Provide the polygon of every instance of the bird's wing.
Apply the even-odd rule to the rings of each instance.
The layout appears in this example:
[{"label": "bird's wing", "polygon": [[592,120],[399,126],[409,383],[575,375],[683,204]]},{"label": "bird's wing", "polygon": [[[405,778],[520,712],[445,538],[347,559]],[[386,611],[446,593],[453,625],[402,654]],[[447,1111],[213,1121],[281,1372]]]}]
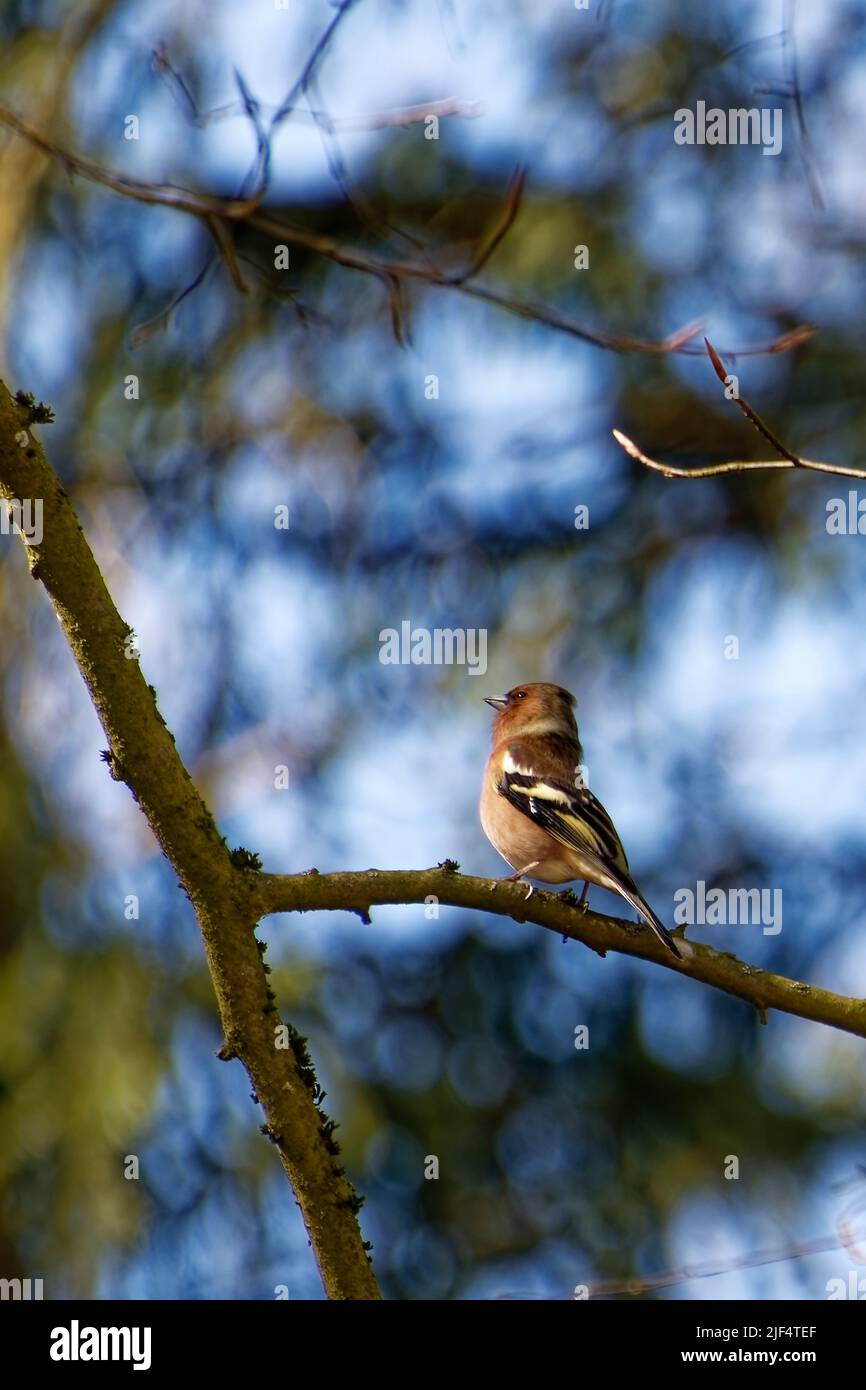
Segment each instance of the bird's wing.
[{"label": "bird's wing", "polygon": [[623,847],[607,811],[588,788],[535,772],[521,761],[519,749],[515,748],[506,756],[497,790],[515,807],[562,844],[597,862],[612,881],[616,883],[622,895],[647,921],[652,929],[672,954],[681,960],[681,951],[660,920],[646,902],[631,876]]},{"label": "bird's wing", "polygon": [[606,867],[630,886],[631,880],[624,850],[614,826],[606,810],[588,788],[534,772],[531,768],[523,766],[518,755],[509,754],[505,761],[498,790],[509,802],[564,845],[580,852],[593,854]]}]

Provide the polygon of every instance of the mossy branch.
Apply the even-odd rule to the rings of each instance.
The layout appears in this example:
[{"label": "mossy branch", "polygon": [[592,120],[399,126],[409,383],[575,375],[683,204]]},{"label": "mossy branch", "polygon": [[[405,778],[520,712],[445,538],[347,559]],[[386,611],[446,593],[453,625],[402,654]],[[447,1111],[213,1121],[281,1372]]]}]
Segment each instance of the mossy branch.
[{"label": "mossy branch", "polygon": [[341,908],[368,917],[371,906],[388,904],[423,903],[432,896],[438,903],[499,914],[540,926],[581,943],[602,954],[612,950],[643,959],[740,998],[757,1010],[764,1022],[767,1010],[776,1010],[866,1037],[866,999],[850,998],[755,967],[738,959],[734,954],[684,940],[678,931],[675,936],[689,958],[678,963],[645,925],[580,910],[566,895],[535,889],[527,899],[527,884],[460,875],[450,861],[427,870],[285,875],[260,874],[255,887],[259,914]]},{"label": "mossy branch", "polygon": [[330,1123],[318,1105],[319,1093],[300,1035],[292,1034],[293,1047],[278,1049],[275,1022],[279,1023],[254,930],[258,917],[258,871],[230,853],[208,809],[193,784],[140,669],[130,631],[116,609],[68,497],[29,428],[35,421],[48,419],[46,409],[20,393],[14,400],[0,381],[0,499],[42,504],[41,540],[22,535],[32,574],[42,582],[53,604],[108,739],[105,759],[114,778],[127,784],[192,903],[201,930],[225,1039],[220,1057],[241,1059],[265,1114],[264,1130],[275,1145],[301,1210],[328,1296],[337,1299],[374,1299],[380,1297],[356,1218],[361,1201],[336,1164]]}]

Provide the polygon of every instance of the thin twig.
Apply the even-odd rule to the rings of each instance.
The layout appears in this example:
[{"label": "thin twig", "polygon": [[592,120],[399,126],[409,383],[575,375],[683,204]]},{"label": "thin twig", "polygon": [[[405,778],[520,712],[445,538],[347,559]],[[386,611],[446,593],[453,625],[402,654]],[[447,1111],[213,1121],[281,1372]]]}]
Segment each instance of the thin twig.
[{"label": "thin twig", "polygon": [[483,104],[477,101],[463,100],[454,96],[428,102],[394,108],[355,117],[332,117],[322,113],[312,113],[325,121],[333,132],[362,132],[407,126],[424,122],[430,117],[476,119],[483,114]]},{"label": "thin twig", "polygon": [[264,197],[269,187],[271,148],[270,132],[266,132],[262,123],[259,107],[239,70],[235,69],[234,73],[236,84],[241,94],[244,111],[252,124],[256,139],[257,152],[255,165],[248,175],[245,183],[251,181],[259,204]]},{"label": "thin twig", "polygon": [[191,282],[178,293],[166,307],[150,318],[134,327],[130,333],[128,341],[131,349],[139,348],[158,332],[165,330],[175,309],[184,300],[202,284],[217,263],[217,256],[210,255]]},{"label": "thin twig", "polygon": [[[635,443],[619,429],[613,429],[612,434],[621,447],[636,461],[668,478],[695,479],[711,477],[729,473],[759,470],[792,468],[796,466],[786,459],[729,461],[692,469],[678,467],[669,463],[656,460],[643,453]],[[798,465],[804,469],[841,476],[866,480],[866,471],[801,458]]]},{"label": "thin twig", "polygon": [[[793,466],[804,467],[802,460],[782,443],[745,399],[741,397],[738,391],[734,396],[725,398],[733,399],[735,404],[757,430],[771,445],[782,458],[788,460]],[[707,338],[704,338],[704,343],[714,369],[723,386],[728,387],[729,377],[719,356]]]},{"label": "thin twig", "polygon": [[[735,472],[788,468],[796,468],[840,476],[866,480],[866,471],[849,467],[805,459],[792,451],[782,442],[749,404],[738,395],[730,397],[750,422],[781,456],[777,460],[743,460],[727,461],[694,469],[687,469],[653,459],[641,451],[635,443],[618,428],[612,431],[614,437],[623,449],[636,461],[668,478],[699,479]],[[729,377],[719,355],[705,337],[705,347],[715,372],[724,386],[728,387]]]},{"label": "thin twig", "polygon": [[[394,278],[424,282],[432,288],[448,290],[498,306],[508,312],[568,334],[602,348],[625,353],[697,355],[702,350],[688,346],[682,339],[685,332],[690,338],[696,330],[691,326],[661,341],[647,340],[592,328],[551,307],[519,299],[498,290],[463,279],[454,284],[452,274],[428,265],[381,259],[365,251],[343,245],[326,236],[300,228],[260,211],[258,196],[223,199],[175,185],[152,185],[118,174],[61,147],[30,125],[7,107],[0,104],[0,122],[58,160],[65,168],[124,196],[149,205],[169,207],[207,222],[212,216],[243,223],[289,244],[299,246],[345,267],[370,274],[384,281]],[[810,335],[811,327],[804,325],[764,345],[723,350],[730,357],[772,354],[787,351]]]},{"label": "thin twig", "polygon": [[[433,116],[439,119],[477,119],[484,113],[484,106],[480,101],[448,96],[414,104],[354,115],[334,116],[322,109],[294,107],[293,118],[319,125],[331,133],[360,133],[404,127],[424,122]],[[171,63],[164,45],[153,51],[153,69],[164,75],[186,118],[196,127],[203,128],[212,123],[246,114],[244,101],[231,101],[204,111],[199,107],[187,82]],[[271,117],[279,111],[281,106],[256,99],[256,106],[260,113]]]},{"label": "thin twig", "polygon": [[[770,1265],[844,1249],[856,1259],[853,1237],[847,1239],[841,1234],[835,1237],[827,1236],[783,1247],[761,1250],[727,1259],[708,1260],[699,1264],[686,1264],[650,1275],[619,1279],[594,1280],[590,1278],[576,1282],[586,1288],[588,1299],[608,1298],[620,1295],[637,1296],[701,1279],[716,1277],[736,1271]],[[514,1291],[498,1296],[502,1300],[532,1296],[527,1292]],[[571,1300],[575,1296],[570,1293],[566,1296]]]},{"label": "thin twig", "polygon": [[526,169],[518,167],[512,177],[502,211],[490,235],[483,240],[478,250],[465,270],[449,278],[449,283],[455,286],[463,285],[467,280],[473,277],[483,268],[514,224],[519,211],[526,179]]},{"label": "thin twig", "polygon": [[270,122],[271,135],[288,115],[292,113],[298,97],[304,94],[339,25],[356,0],[341,0],[335,14],[311,52],[300,75],[289,91]]},{"label": "thin twig", "polygon": [[[317,116],[316,123],[331,176],[361,224],[365,225],[377,235],[381,236],[383,232],[394,234],[414,250],[426,256],[426,249],[420,240],[381,216],[364,195],[354,188],[334,131],[328,123]],[[311,78],[306,93],[308,101],[315,79]]]}]

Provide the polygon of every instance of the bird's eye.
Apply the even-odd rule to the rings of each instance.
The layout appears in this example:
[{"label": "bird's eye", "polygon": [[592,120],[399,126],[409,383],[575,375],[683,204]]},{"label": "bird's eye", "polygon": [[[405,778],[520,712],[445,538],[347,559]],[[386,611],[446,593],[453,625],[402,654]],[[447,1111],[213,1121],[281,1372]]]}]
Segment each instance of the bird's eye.
[{"label": "bird's eye", "polygon": [[526,692],[522,690],[518,690],[520,691],[515,692],[515,698],[519,700],[526,698]]}]

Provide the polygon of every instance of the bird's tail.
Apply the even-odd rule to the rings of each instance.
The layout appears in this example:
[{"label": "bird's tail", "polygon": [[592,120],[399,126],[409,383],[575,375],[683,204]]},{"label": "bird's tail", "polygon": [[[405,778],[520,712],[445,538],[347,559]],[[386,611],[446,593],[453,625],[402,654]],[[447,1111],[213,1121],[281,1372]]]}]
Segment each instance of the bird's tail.
[{"label": "bird's tail", "polygon": [[644,919],[665,946],[679,960],[683,960],[683,955],[679,948],[677,943],[644,899],[632,881],[622,881],[620,891],[626,899]]}]

